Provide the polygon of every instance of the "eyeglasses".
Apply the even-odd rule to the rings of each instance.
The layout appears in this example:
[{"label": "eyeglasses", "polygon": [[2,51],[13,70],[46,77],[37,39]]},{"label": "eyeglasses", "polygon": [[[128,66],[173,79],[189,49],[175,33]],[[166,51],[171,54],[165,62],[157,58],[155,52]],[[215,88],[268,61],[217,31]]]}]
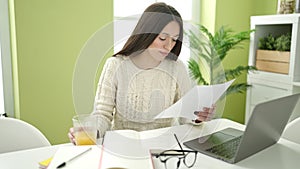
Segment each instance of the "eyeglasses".
[{"label": "eyeglasses", "polygon": [[197,157],[197,151],[187,150],[166,150],[160,153],[161,154],[156,155],[156,158],[160,158],[159,159],[163,164],[164,162],[165,169],[179,169],[182,160],[187,169],[193,167],[196,161]]},{"label": "eyeglasses", "polygon": [[176,140],[180,148],[180,150],[166,150],[156,155],[155,155],[157,159],[158,157],[163,164],[164,162],[165,169],[179,169],[182,160],[187,169],[193,167],[196,161],[197,157],[197,151],[187,150],[183,150],[183,149],[175,133],[174,135]]}]

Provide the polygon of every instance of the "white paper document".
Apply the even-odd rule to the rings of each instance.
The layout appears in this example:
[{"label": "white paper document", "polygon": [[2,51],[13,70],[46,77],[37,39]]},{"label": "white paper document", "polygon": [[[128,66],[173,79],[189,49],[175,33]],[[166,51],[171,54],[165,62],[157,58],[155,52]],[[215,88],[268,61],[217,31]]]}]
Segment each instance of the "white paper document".
[{"label": "white paper document", "polygon": [[210,107],[217,102],[220,97],[225,93],[228,88],[233,82],[235,80],[232,80],[222,84],[210,85],[202,85],[200,86],[198,85],[194,87],[189,91],[179,100],[174,104],[168,108],[163,111],[154,118],[156,119],[160,118],[164,118],[183,117],[192,120],[196,119],[197,117],[198,116],[194,115],[194,111],[199,111],[203,109],[205,107]]},{"label": "white paper document", "polygon": [[103,146],[107,151],[120,156],[132,159],[142,158],[146,158],[150,156],[149,149],[165,149],[163,150],[172,149],[179,149],[178,144],[174,136],[175,133],[180,141],[189,136],[193,138],[199,136],[199,132],[194,133],[192,132],[193,126],[189,124],[174,126],[170,127],[151,130],[141,131],[140,132],[132,130],[119,130],[107,131],[104,138]]}]

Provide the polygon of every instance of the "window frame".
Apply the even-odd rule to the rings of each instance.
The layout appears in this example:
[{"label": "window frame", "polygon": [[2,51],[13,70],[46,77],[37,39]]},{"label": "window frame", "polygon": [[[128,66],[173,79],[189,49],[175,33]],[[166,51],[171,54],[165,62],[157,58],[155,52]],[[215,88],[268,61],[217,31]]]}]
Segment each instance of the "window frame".
[{"label": "window frame", "polygon": [[14,101],[13,80],[12,55],[11,52],[11,42],[10,19],[10,15],[9,10],[10,12],[9,0],[0,0],[0,49],[0,80],[0,114],[6,113],[5,114],[11,117],[15,117],[15,111],[14,107],[15,99]]},{"label": "window frame", "polygon": [[[124,39],[127,39],[130,35],[138,19],[142,12],[139,14],[131,16],[115,16],[115,12],[113,12],[114,14],[114,53],[120,50],[123,45],[124,45],[125,41]],[[191,23],[199,23],[200,21],[200,0],[190,0],[192,4],[191,15],[191,20],[184,20],[184,17],[183,20],[184,22]],[[187,65],[188,60],[190,55],[191,55],[189,48],[185,47],[183,44],[182,51],[179,58]],[[149,5],[155,2],[164,2],[168,4],[168,0],[164,1],[165,0],[152,0],[152,1]],[[118,30],[118,28],[120,28],[124,29],[125,26],[127,29],[122,31]],[[113,7],[113,11],[115,11],[115,4]],[[128,22],[132,22],[133,23],[128,23]],[[130,26],[129,31],[128,29]],[[126,0],[121,0],[124,1]],[[143,8],[142,11],[144,10]]]}]

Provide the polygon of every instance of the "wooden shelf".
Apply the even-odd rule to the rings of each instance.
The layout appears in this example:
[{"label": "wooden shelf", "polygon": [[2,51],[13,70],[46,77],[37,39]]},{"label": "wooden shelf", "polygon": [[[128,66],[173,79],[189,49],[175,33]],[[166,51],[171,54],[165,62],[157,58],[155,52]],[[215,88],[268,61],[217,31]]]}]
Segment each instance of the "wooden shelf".
[{"label": "wooden shelf", "polygon": [[[245,117],[246,123],[251,115],[252,111],[256,104],[273,99],[285,96],[291,94],[300,92],[300,74],[297,72],[300,72],[300,57],[295,57],[300,55],[300,47],[296,47],[300,45],[300,25],[299,27],[300,14],[288,14],[284,15],[275,15],[255,16],[251,16],[251,29],[256,29],[250,37],[249,57],[248,64],[250,66],[255,66],[259,67],[265,71],[257,71],[254,73],[247,76],[248,83],[252,86],[247,90],[246,113]],[[292,35],[291,40],[290,57],[283,60],[290,65],[275,65],[276,69],[273,69],[274,63],[272,65],[263,63],[263,68],[261,63],[256,61],[260,59],[257,56],[257,51],[258,47],[259,39],[266,36],[270,34],[277,36],[289,33]],[[273,70],[280,70],[281,71],[275,71]],[[272,58],[277,56],[271,56]],[[280,59],[284,59],[281,56]],[[282,72],[281,69],[285,69]],[[265,60],[267,58],[262,58]]]}]

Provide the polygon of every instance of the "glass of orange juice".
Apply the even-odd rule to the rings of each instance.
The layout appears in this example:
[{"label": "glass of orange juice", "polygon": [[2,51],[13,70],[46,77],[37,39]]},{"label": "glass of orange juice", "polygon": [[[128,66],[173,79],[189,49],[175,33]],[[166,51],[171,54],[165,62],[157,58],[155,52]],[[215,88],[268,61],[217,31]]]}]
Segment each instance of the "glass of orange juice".
[{"label": "glass of orange juice", "polygon": [[96,144],[97,136],[97,116],[89,114],[81,114],[74,116],[72,119],[73,123],[74,133],[76,144],[77,145],[94,145]]}]

